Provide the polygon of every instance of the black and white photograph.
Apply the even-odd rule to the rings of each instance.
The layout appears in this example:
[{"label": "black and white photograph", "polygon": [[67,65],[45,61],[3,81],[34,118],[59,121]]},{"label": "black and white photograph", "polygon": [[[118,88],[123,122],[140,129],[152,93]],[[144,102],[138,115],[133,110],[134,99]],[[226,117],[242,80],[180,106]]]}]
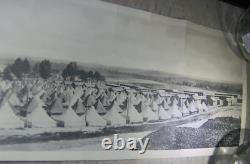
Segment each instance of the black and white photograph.
[{"label": "black and white photograph", "polygon": [[[114,150],[113,146],[106,150],[103,146],[103,138],[109,138],[113,141],[114,136],[118,136],[126,141],[135,137],[133,150],[124,149],[124,151],[139,151],[170,150],[197,149],[224,147],[234,147],[239,146],[241,123],[243,97],[242,62],[233,53],[228,46],[221,31],[192,23],[188,21],[159,15],[104,0],[25,0],[21,1],[13,0],[0,0],[0,147],[0,151],[31,152],[47,151],[66,152],[94,152]],[[137,139],[146,144],[142,145]]]}]

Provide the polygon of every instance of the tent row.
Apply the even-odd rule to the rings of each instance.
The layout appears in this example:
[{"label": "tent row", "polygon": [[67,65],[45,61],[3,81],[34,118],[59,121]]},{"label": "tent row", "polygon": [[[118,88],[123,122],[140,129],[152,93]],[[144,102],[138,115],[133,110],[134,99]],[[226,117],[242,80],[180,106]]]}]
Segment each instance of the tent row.
[{"label": "tent row", "polygon": [[[0,128],[23,128],[24,126],[31,127],[38,127],[42,128],[49,127],[56,127],[61,124],[65,127],[73,127],[80,126],[78,127],[89,126],[95,126],[118,125],[124,125],[127,123],[141,123],[147,121],[155,121],[160,120],[169,119],[173,117],[182,117],[182,113],[178,112],[177,99],[168,113],[162,106],[158,111],[153,111],[149,106],[142,103],[140,104],[141,108],[140,114],[132,103],[128,103],[129,105],[127,110],[122,110],[118,102],[119,101],[113,101],[111,108],[108,111],[99,100],[97,104],[96,108],[92,105],[85,111],[82,101],[78,100],[77,106],[75,110],[69,105],[61,114],[57,115],[51,115],[46,111],[44,107],[46,106],[42,99],[41,99],[43,92],[38,93],[37,95],[33,97],[27,108],[27,113],[26,117],[18,117],[14,111],[13,112],[13,107],[8,99],[14,96],[10,89],[4,96],[1,105],[0,112],[1,120]],[[62,102],[56,101],[53,106],[51,110],[61,110],[64,108]],[[81,115],[78,114],[81,113]]]},{"label": "tent row", "polygon": [[[73,127],[96,126],[105,126],[109,125],[113,126],[149,122],[153,121],[154,122],[176,118],[182,118],[194,114],[209,111],[212,107],[216,107],[223,103],[221,95],[217,95],[210,98],[214,104],[209,105],[207,97],[201,96],[191,93],[181,93],[165,91],[164,93],[148,91],[144,92],[140,92],[126,88],[102,86],[79,86],[73,87],[72,85],[56,83],[53,81],[48,81],[44,82],[34,81],[34,82],[25,84],[19,83],[11,86],[4,83],[1,97],[2,99],[0,109],[0,128],[12,128],[35,127],[43,128],[50,127]],[[225,100],[232,102],[228,105],[238,104],[232,96],[227,96]]]}]

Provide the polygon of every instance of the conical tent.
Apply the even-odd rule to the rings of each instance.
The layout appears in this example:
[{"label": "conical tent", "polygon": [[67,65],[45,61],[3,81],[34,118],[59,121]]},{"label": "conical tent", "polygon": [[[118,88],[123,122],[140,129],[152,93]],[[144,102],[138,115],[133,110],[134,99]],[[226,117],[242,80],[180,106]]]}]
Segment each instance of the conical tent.
[{"label": "conical tent", "polygon": [[32,112],[27,114],[27,121],[31,123],[32,127],[56,127],[56,121],[51,118],[46,112],[43,107],[44,105],[44,104],[41,99],[37,96],[35,96],[32,100],[29,106],[28,107],[28,111],[30,112]]},{"label": "conical tent", "polygon": [[84,101],[86,101],[87,97],[89,96],[86,90],[83,90],[83,95],[82,93],[81,99]]},{"label": "conical tent", "polygon": [[196,110],[197,108],[199,112],[203,111],[203,106],[202,108],[201,100],[196,100],[196,105],[195,103],[196,106]]},{"label": "conical tent", "polygon": [[182,117],[182,114],[179,110],[178,106],[177,105],[173,105],[170,109],[171,117],[175,118],[179,118]]},{"label": "conical tent", "polygon": [[158,93],[156,100],[154,101],[158,104],[161,104],[163,100],[163,99]]},{"label": "conical tent", "polygon": [[126,96],[123,92],[121,93],[117,96],[117,102],[119,103],[123,103],[125,101],[126,97]]},{"label": "conical tent", "polygon": [[68,107],[68,108],[62,115],[56,116],[55,117],[56,120],[64,122],[64,127],[76,127],[85,126],[85,119],[84,121],[83,117],[79,117],[73,110],[71,107]]},{"label": "conical tent", "polygon": [[164,109],[169,109],[170,108],[166,100],[167,99],[163,99],[162,104]]},{"label": "conical tent", "polygon": [[78,99],[81,97],[76,94],[74,94],[73,97],[70,97],[70,104],[69,104],[71,107],[76,104],[78,100]]},{"label": "conical tent", "polygon": [[2,100],[0,107],[0,128],[6,129],[19,128],[24,128],[24,122],[17,116],[16,116],[11,107],[8,101],[8,99],[10,95],[10,91],[7,91],[7,92]]},{"label": "conical tent", "polygon": [[174,98],[173,104],[170,108],[171,117],[174,118],[178,118],[182,117],[182,113],[181,113],[177,104],[178,104],[178,101],[175,99]]},{"label": "conical tent", "polygon": [[57,98],[53,105],[52,106],[50,112],[52,115],[61,114],[65,111],[65,110],[62,105],[62,102],[60,98]]},{"label": "conical tent", "polygon": [[[143,118],[138,112],[132,104],[130,104],[128,109],[128,115],[127,115],[129,119],[130,123],[136,123],[143,122]],[[126,112],[127,112],[127,111],[123,111]]]},{"label": "conical tent", "polygon": [[192,113],[199,111],[197,110],[194,102],[195,101],[191,101],[188,106],[188,110]]},{"label": "conical tent", "polygon": [[33,112],[36,108],[38,104],[36,103],[40,103],[44,105],[44,103],[42,99],[40,99],[41,95],[45,95],[44,94],[42,91],[38,93],[30,102],[27,108],[27,113],[29,113]]},{"label": "conical tent", "polygon": [[90,107],[95,104],[96,101],[94,96],[92,95],[91,95],[87,98],[86,105],[88,107]]},{"label": "conical tent", "polygon": [[147,105],[146,106],[143,102],[141,107],[142,109],[142,114],[141,112],[142,117],[146,119],[148,121],[154,121],[159,119],[156,112],[153,112],[151,108]]},{"label": "conical tent", "polygon": [[99,99],[96,106],[97,113],[100,114],[105,114],[107,111],[106,110],[100,101]]},{"label": "conical tent", "polygon": [[108,98],[109,97],[105,94],[104,93],[101,99],[101,102],[103,105],[105,107],[110,105]]},{"label": "conical tent", "polygon": [[171,117],[171,113],[170,112],[165,110],[163,106],[160,106],[159,109],[159,119],[161,120],[170,119]]},{"label": "conical tent", "polygon": [[119,114],[118,111],[118,106],[119,106],[117,102],[114,102],[113,105],[109,111],[107,111],[107,113],[102,117],[111,125],[122,125],[126,124],[126,119]]},{"label": "conical tent", "polygon": [[64,104],[66,105],[67,104],[69,106],[75,105],[73,103],[75,99],[73,99],[73,95],[74,96],[72,92],[69,88],[66,88],[68,89],[63,92],[63,96],[65,101]]},{"label": "conical tent", "polygon": [[130,103],[134,105],[137,105],[141,102],[138,101],[133,93],[130,93],[129,97]]},{"label": "conical tent", "polygon": [[81,115],[85,113],[86,111],[86,109],[83,104],[83,101],[79,98],[77,102],[77,106],[75,112],[79,115]]},{"label": "conical tent", "polygon": [[91,106],[87,111],[86,116],[86,121],[88,125],[93,126],[106,126],[107,123],[105,119],[104,119],[99,115],[98,114],[94,107],[95,106]]},{"label": "conical tent", "polygon": [[155,101],[153,101],[152,105],[152,109],[154,112],[158,112],[159,110],[159,106],[157,102]]},{"label": "conical tent", "polygon": [[183,115],[188,115],[189,113],[189,111],[185,103],[183,102],[185,101],[183,101],[180,109]]},{"label": "conical tent", "polygon": [[208,111],[208,108],[206,104],[204,103],[206,102],[202,102],[202,105],[201,103],[203,111]]}]

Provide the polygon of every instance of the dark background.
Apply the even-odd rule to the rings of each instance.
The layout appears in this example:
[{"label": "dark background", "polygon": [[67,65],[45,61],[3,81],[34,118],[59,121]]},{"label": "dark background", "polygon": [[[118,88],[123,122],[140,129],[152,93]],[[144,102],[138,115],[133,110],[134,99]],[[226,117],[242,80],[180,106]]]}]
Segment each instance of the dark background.
[{"label": "dark background", "polygon": [[245,9],[249,7],[250,5],[250,1],[248,0],[221,0],[221,1],[234,5]]}]

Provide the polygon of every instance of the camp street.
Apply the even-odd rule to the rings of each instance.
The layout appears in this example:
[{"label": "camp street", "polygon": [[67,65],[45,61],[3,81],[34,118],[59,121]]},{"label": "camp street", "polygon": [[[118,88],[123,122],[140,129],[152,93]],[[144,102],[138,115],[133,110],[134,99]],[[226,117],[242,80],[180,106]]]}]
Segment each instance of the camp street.
[{"label": "camp street", "polygon": [[[27,151],[32,150],[37,151],[41,150],[58,151],[96,151],[96,150],[100,151],[104,151],[106,150],[102,148],[101,143],[104,138],[111,138],[114,136],[112,135],[108,135],[110,136],[106,136],[98,137],[81,139],[71,140],[62,140],[45,142],[33,143],[12,144],[10,145],[2,145],[0,146],[0,150],[14,150],[19,151],[17,150]],[[144,131],[146,132],[126,133],[121,133],[120,132],[119,137],[124,139],[127,140],[130,138],[143,138],[152,132],[150,131]]]}]

